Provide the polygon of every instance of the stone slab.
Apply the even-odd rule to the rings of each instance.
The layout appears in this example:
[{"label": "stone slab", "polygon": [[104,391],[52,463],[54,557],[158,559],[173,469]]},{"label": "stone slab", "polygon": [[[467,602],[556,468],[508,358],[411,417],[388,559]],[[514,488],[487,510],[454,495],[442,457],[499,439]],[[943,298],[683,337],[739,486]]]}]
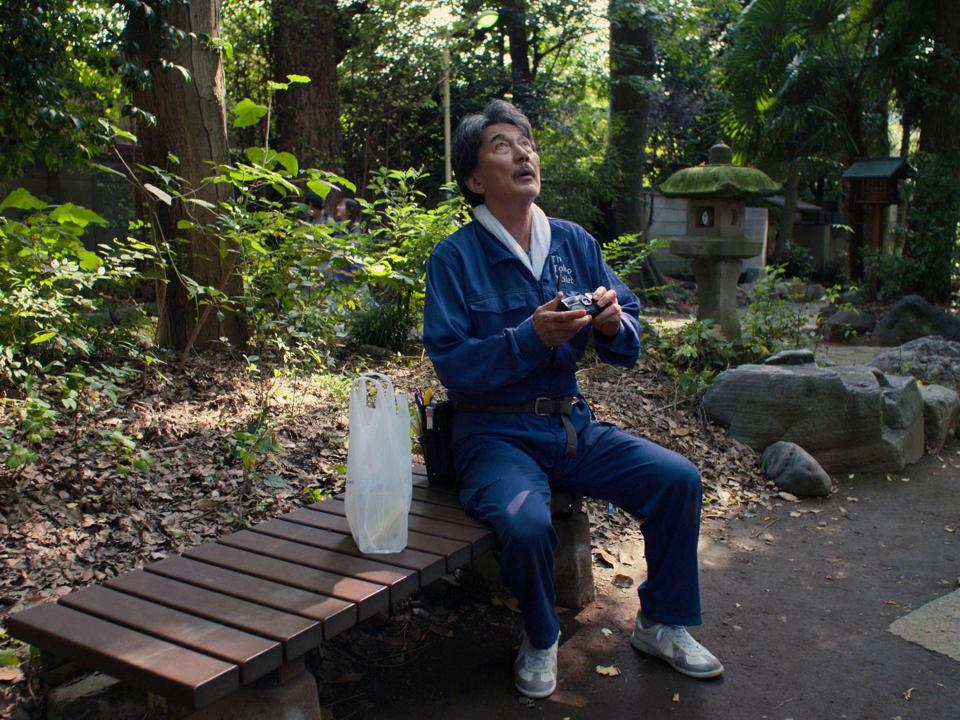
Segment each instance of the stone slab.
[{"label": "stone slab", "polygon": [[960,589],[947,595],[932,601],[892,623],[889,628],[892,633],[904,639],[949,657],[960,662]]}]

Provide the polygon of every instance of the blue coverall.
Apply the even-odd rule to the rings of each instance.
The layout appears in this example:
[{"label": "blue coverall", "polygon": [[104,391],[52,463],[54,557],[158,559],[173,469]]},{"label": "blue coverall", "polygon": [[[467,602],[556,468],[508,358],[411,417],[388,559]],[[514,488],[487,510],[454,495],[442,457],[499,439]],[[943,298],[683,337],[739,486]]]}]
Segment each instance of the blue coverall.
[{"label": "blue coverall", "polygon": [[[604,263],[599,243],[575,223],[550,219],[551,245],[540,281],[499,241],[475,220],[437,244],[428,262],[423,344],[451,401],[479,405],[515,405],[529,403],[540,397],[581,397],[570,417],[578,435],[576,456],[566,455],[566,433],[560,417],[527,413],[458,412],[453,421],[454,460],[463,508],[494,528],[503,581],[519,600],[529,641],[535,648],[548,648],[559,635],[559,619],[554,608],[554,549],[558,541],[551,522],[550,497],[552,486],[611,502],[642,521],[648,576],[638,589],[643,615],[651,621],[688,626],[701,624],[697,556],[702,488],[698,469],[683,456],[594,419],[580,393],[575,373],[591,333],[601,360],[630,368],[639,355],[639,301]],[[621,330],[610,340],[585,327],[573,338],[551,351],[534,332],[531,314],[560,290],[566,295],[593,291],[600,286],[615,289],[622,308]]]}]

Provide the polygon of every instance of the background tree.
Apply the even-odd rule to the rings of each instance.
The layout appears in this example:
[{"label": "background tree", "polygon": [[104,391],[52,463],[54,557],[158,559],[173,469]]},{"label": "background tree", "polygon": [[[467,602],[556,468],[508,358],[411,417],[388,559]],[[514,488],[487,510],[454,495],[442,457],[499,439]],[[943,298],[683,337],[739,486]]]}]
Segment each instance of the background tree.
[{"label": "background tree", "polygon": [[610,167],[614,169],[618,189],[613,200],[614,235],[641,232],[645,226],[643,194],[646,165],[647,128],[656,58],[654,40],[655,14],[641,2],[634,0],[609,0],[610,40],[610,114],[609,145]]},{"label": "background tree", "polygon": [[296,85],[276,98],[277,147],[294,153],[302,165],[309,167],[335,167],[341,158],[342,148],[337,66],[344,56],[344,39],[350,34],[349,15],[338,8],[337,0],[273,0],[271,13],[272,29],[271,52],[275,79],[282,81],[291,73],[311,77],[311,83]]},{"label": "background tree", "polygon": [[225,186],[205,182],[211,175],[211,164],[228,162],[223,71],[216,42],[220,32],[220,0],[149,0],[131,10],[125,37],[132,57],[148,76],[148,82],[134,92],[134,103],[141,109],[139,134],[145,164],[178,174],[191,194],[189,203],[170,202],[155,193],[155,231],[176,249],[176,257],[158,291],[158,342],[178,348],[211,346],[224,337],[237,346],[245,342],[244,326],[236,313],[224,307],[215,312],[201,309],[183,277],[191,278],[191,286],[211,287],[228,297],[240,294],[242,287],[236,267],[235,248],[201,229],[209,217],[203,204],[215,205],[225,198]]}]

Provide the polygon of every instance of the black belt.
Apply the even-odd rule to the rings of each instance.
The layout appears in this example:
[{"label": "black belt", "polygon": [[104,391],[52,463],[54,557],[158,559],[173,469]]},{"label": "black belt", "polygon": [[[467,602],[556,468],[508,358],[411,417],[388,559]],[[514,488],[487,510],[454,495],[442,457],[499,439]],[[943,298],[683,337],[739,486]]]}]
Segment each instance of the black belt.
[{"label": "black belt", "polygon": [[465,403],[456,403],[455,407],[458,412],[513,413],[533,413],[537,415],[560,415],[566,434],[566,454],[571,457],[576,455],[577,445],[577,435],[570,419],[573,409],[580,400],[576,397],[551,398],[541,397],[532,402],[516,405],[480,405]]}]

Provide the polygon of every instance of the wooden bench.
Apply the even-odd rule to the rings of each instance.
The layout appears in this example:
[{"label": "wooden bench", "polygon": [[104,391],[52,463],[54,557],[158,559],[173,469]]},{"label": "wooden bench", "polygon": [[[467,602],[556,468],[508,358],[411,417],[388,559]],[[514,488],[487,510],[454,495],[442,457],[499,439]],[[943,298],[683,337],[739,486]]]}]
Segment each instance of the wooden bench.
[{"label": "wooden bench", "polygon": [[[50,654],[105,673],[164,698],[188,712],[205,707],[271,674],[288,675],[301,671],[306,653],[365,619],[388,610],[396,602],[494,548],[494,532],[464,513],[453,490],[428,486],[421,466],[415,467],[407,549],[392,555],[363,555],[355,545],[349,531],[342,496],[316,503],[210,542],[60,598],[57,603],[35,606],[7,618],[8,633]],[[559,588],[570,584],[562,562],[558,562]],[[575,518],[570,501],[558,498],[560,510]],[[574,572],[583,580],[583,542]],[[586,565],[589,572],[589,533],[587,529]]]}]

